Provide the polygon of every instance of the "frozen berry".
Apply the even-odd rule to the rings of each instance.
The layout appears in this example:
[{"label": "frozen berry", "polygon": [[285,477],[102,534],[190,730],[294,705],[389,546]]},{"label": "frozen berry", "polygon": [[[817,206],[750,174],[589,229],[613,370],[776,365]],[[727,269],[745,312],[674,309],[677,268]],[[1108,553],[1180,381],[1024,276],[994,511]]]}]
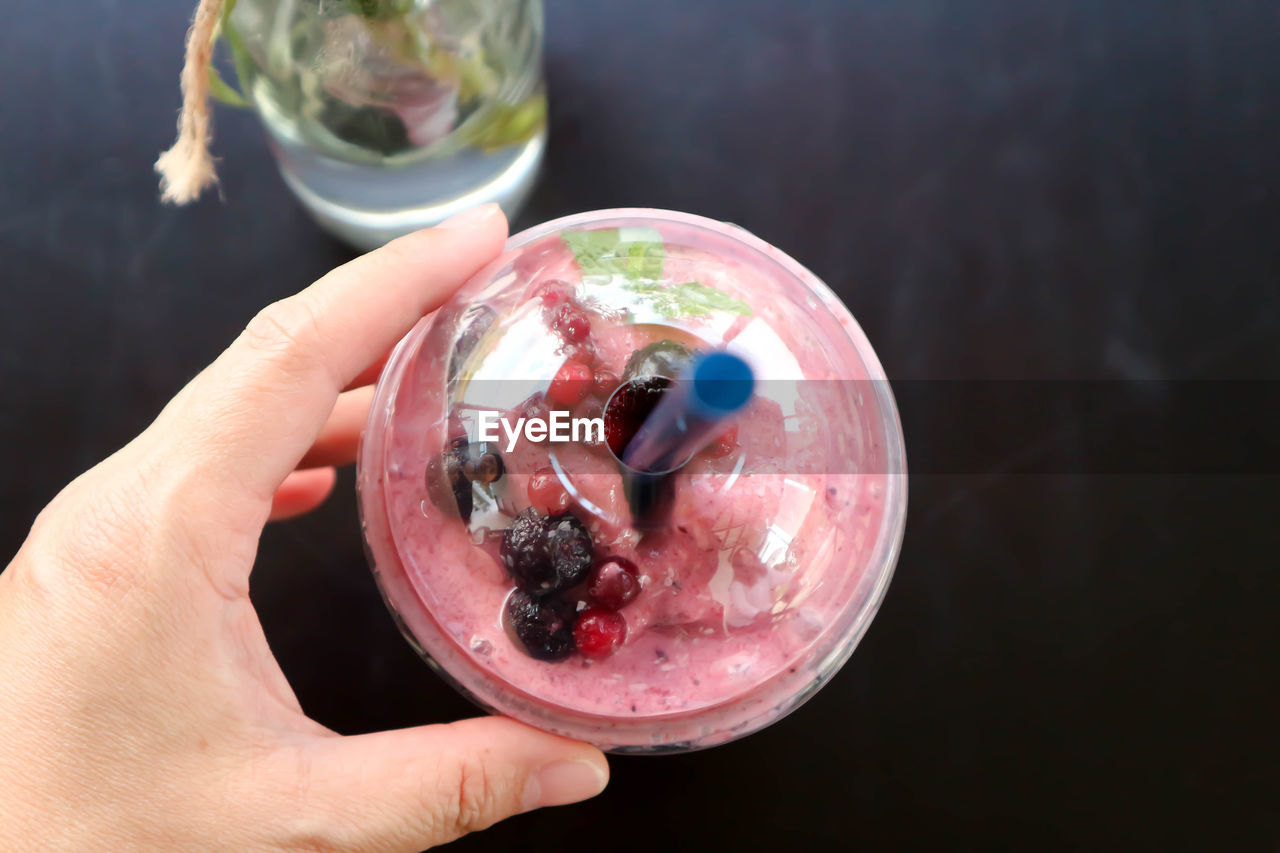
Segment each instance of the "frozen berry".
[{"label": "frozen berry", "polygon": [[485,443],[467,443],[461,450],[462,466],[462,472],[469,481],[484,484],[491,484],[503,476],[505,467],[501,456],[495,448]]},{"label": "frozen berry", "polygon": [[467,443],[465,437],[451,441],[439,455],[429,460],[426,467],[425,482],[428,497],[433,505],[450,515],[458,516],[469,522],[473,507],[473,496],[471,483],[464,474],[462,452]]},{"label": "frozen berry", "polygon": [[580,614],[573,629],[573,640],[579,651],[587,658],[603,658],[609,656],[624,642],[626,635],[626,622],[623,616],[616,612],[591,607]]},{"label": "frozen berry", "polygon": [[671,340],[659,340],[633,353],[625,365],[623,378],[628,380],[648,376],[660,376],[672,379],[677,379],[692,357],[691,351],[683,345]]},{"label": "frozen berry", "polygon": [[570,497],[552,467],[536,469],[530,477],[527,489],[528,499],[533,508],[548,516],[558,515],[569,509]]},{"label": "frozen berry", "polygon": [[568,407],[572,407],[585,398],[591,391],[594,379],[591,369],[581,361],[567,359],[561,367],[546,393],[547,400]]},{"label": "frozen berry", "polygon": [[546,520],[544,547],[546,556],[555,574],[554,589],[562,589],[575,585],[585,578],[593,562],[593,542],[584,524],[574,515],[567,513]]},{"label": "frozen berry", "polygon": [[722,458],[732,453],[737,446],[738,428],[734,426],[727,430],[709,443],[703,452],[710,458]]},{"label": "frozen berry", "polygon": [[585,312],[580,308],[571,302],[564,302],[556,307],[553,313],[550,324],[552,329],[566,341],[576,343],[586,340],[590,333],[590,322]]},{"label": "frozen berry", "polygon": [[589,594],[595,603],[609,610],[620,610],[636,598],[641,590],[637,567],[630,561],[624,558],[615,556],[606,559],[598,564],[592,571],[589,588]]},{"label": "frozen berry", "polygon": [[604,414],[605,437],[610,450],[620,459],[628,443],[659,401],[662,395],[672,382],[668,378],[657,376],[648,376],[631,380],[617,390],[606,407]]},{"label": "frozen berry", "polygon": [[511,628],[526,652],[535,659],[547,661],[562,661],[574,652],[573,619],[572,606],[556,600],[536,597],[520,590],[514,590],[507,599],[506,612]]},{"label": "frozen berry", "polygon": [[593,374],[593,393],[605,400],[616,390],[620,383],[619,377],[610,371],[604,370],[596,370]]},{"label": "frozen berry", "polygon": [[504,533],[500,550],[500,559],[519,589],[534,592],[545,592],[557,587],[557,576],[545,549],[546,534],[545,517],[534,508],[527,508],[518,514]]}]

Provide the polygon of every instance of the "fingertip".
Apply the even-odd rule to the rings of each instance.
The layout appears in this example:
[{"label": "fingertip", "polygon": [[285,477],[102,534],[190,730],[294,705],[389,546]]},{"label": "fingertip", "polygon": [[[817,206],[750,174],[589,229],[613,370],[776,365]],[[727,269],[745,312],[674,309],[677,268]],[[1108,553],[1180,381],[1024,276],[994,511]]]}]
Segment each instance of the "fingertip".
[{"label": "fingertip", "polygon": [[332,467],[322,467],[295,471],[288,475],[273,495],[269,520],[278,521],[296,517],[311,511],[321,505],[333,491],[336,483],[336,469]]},{"label": "fingertip", "polygon": [[595,797],[604,790],[609,780],[609,773],[607,763],[601,755],[597,761],[589,758],[552,762],[544,765],[529,775],[525,787],[523,801],[524,810],[571,804]]},{"label": "fingertip", "polygon": [[439,223],[436,227],[441,229],[452,230],[468,228],[494,227],[500,219],[504,232],[507,226],[507,221],[504,213],[497,203],[490,202],[469,209],[450,217]]}]

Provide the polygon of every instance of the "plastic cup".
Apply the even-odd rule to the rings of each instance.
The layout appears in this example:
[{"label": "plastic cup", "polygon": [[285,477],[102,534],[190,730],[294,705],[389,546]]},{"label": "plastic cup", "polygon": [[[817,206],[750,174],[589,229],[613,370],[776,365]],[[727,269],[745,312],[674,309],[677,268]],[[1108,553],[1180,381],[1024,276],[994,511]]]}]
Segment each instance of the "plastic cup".
[{"label": "plastic cup", "polygon": [[[755,732],[797,708],[845,663],[873,618],[891,577],[903,535],[907,491],[902,433],[891,391],[870,344],[847,310],[821,281],[789,257],[736,226],[673,211],[625,209],[584,213],[546,223],[512,237],[505,252],[400,342],[380,378],[358,461],[359,501],[369,557],[384,598],[410,643],[445,678],[485,709],[616,752],[671,752],[709,747]],[[658,525],[641,524],[625,484],[625,470],[613,447],[695,352],[725,349],[749,362],[756,379],[754,397],[727,432],[663,479],[649,499],[664,501]],[[596,416],[610,429],[603,439],[589,428]]]}]

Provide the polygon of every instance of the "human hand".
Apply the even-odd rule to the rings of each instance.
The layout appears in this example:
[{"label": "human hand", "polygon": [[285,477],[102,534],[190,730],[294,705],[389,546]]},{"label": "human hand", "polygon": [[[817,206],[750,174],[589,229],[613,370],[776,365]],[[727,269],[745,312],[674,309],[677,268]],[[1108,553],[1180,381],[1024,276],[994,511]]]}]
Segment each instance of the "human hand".
[{"label": "human hand", "polygon": [[413,851],[443,842],[530,808],[572,802],[598,794],[609,777],[604,757],[595,749],[497,717],[344,738],[306,718],[266,643],[247,591],[258,540],[267,519],[297,514],[320,504],[334,483],[332,465],[351,461],[380,359],[413,325],[502,249],[507,224],[496,206],[487,206],[399,240],[337,269],[303,292],[266,308],[216,361],[185,386],[138,438],[69,485],[43,511],[0,582],[0,850],[318,850]]}]

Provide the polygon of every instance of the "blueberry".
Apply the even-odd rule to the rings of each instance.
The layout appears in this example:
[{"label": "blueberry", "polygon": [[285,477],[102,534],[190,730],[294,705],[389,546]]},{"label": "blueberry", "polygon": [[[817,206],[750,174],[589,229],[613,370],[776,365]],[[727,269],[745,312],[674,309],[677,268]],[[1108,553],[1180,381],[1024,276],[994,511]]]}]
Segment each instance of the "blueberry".
[{"label": "blueberry", "polygon": [[593,563],[593,542],[585,525],[574,515],[567,513],[546,520],[545,551],[556,578],[555,589],[564,589],[575,585],[585,578]]},{"label": "blueberry", "polygon": [[439,455],[429,460],[426,467],[425,483],[429,499],[437,507],[449,515],[458,516],[469,522],[473,507],[473,496],[471,483],[463,473],[463,452],[467,443],[464,437],[451,441]]},{"label": "blueberry", "polygon": [[672,340],[660,340],[632,353],[625,366],[623,379],[627,380],[649,376],[660,376],[676,380],[693,356],[688,348]]},{"label": "blueberry", "polygon": [[533,658],[545,661],[562,661],[575,651],[573,628],[575,615],[571,604],[554,598],[538,597],[518,589],[512,592],[506,601],[506,614],[512,629],[523,648]]},{"label": "blueberry", "polygon": [[520,512],[504,533],[500,549],[500,559],[519,589],[534,592],[544,592],[558,587],[556,575],[545,549],[546,539],[545,517],[531,507]]},{"label": "blueberry", "polygon": [[462,473],[469,481],[483,484],[491,484],[503,476],[505,468],[501,455],[494,446],[481,442],[464,444],[460,451]]}]

